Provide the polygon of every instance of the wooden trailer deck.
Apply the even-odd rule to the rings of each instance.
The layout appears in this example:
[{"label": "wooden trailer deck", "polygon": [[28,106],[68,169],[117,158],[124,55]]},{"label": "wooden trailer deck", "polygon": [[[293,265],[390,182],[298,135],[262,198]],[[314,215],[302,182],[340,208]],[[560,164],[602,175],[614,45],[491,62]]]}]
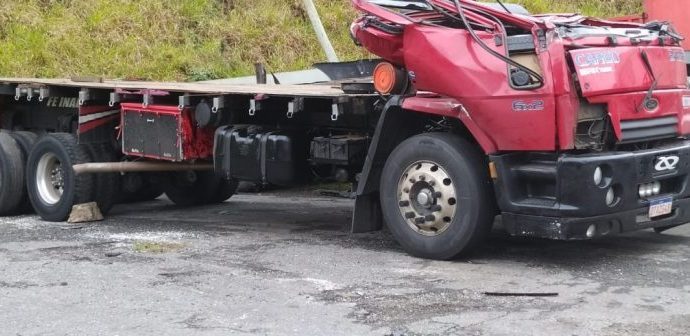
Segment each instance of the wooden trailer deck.
[{"label": "wooden trailer deck", "polygon": [[250,95],[264,94],[274,96],[328,98],[373,96],[369,94],[355,94],[345,93],[339,85],[329,84],[287,85],[247,84],[234,84],[166,82],[105,80],[101,81],[75,81],[71,79],[48,79],[26,78],[0,78],[0,86],[19,86],[37,89],[44,87],[58,87],[103,90],[122,90],[135,91],[139,90],[160,91],[189,94],[231,95],[229,94]]}]

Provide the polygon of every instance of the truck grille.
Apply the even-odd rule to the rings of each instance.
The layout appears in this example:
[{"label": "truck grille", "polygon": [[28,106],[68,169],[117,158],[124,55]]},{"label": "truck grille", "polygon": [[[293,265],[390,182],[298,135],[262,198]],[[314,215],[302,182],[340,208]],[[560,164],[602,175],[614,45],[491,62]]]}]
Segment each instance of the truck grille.
[{"label": "truck grille", "polygon": [[639,120],[622,121],[621,124],[622,138],[621,143],[627,143],[654,140],[678,136],[678,120],[676,116],[670,116],[659,118]]}]

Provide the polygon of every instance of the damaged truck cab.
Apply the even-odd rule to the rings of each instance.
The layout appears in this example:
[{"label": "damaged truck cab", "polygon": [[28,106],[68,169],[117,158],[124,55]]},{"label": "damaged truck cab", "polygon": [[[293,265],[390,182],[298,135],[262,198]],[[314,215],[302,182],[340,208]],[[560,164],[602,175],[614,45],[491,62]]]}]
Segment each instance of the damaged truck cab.
[{"label": "damaged truck cab", "polygon": [[[486,179],[474,186],[460,185],[454,193],[460,193],[463,187],[473,192],[450,202],[463,219],[451,224],[469,228],[458,233],[458,241],[470,247],[472,242],[461,235],[481,235],[491,218],[476,213],[499,210],[503,224],[511,234],[564,240],[583,239],[648,228],[662,230],[690,222],[690,192],[687,187],[690,170],[690,98],[684,52],[680,45],[681,38],[667,22],[643,24],[602,21],[578,15],[530,15],[518,7],[467,1],[378,1],[352,0],[362,14],[350,29],[357,43],[386,61],[375,74],[377,90],[389,98],[390,114],[422,114],[432,116],[455,138],[444,143],[478,148],[460,150],[464,178]],[[414,169],[384,169],[381,185],[381,203],[386,221],[402,244],[422,255],[444,258],[457,251],[432,249],[444,241],[433,237],[449,235],[424,206],[428,196],[418,190],[437,191],[419,178],[429,179],[429,173],[414,177],[415,172],[433,168],[446,171],[451,169],[431,160],[418,160],[422,164]],[[417,242],[395,224],[425,237]],[[422,153],[426,139],[411,145],[410,150]],[[494,190],[488,195],[478,190],[492,185]],[[386,183],[393,183],[401,187],[387,192]],[[442,197],[431,201],[432,205],[447,200]],[[400,146],[390,156],[394,160]],[[398,165],[414,164],[403,160]]]}]

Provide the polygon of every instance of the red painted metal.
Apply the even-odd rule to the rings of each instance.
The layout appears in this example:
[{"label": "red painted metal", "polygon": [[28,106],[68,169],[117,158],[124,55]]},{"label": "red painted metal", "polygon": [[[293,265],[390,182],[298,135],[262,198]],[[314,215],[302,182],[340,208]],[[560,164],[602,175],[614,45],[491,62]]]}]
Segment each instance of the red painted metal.
[{"label": "red painted metal", "polygon": [[[107,105],[90,105],[86,106],[79,106],[78,134],[83,134],[108,124],[117,120],[119,115],[119,109],[111,107]],[[113,133],[116,130],[112,129]]]},{"label": "red painted metal", "polygon": [[[121,124],[124,124],[124,118],[127,113],[150,113],[162,115],[171,115],[177,118],[178,122],[178,128],[183,160],[209,159],[212,155],[213,146],[214,140],[214,130],[207,128],[197,128],[190,108],[186,108],[180,111],[177,106],[159,105],[153,105],[145,106],[139,103],[122,103]],[[171,160],[162,156],[154,156],[128,152],[124,151],[124,154],[136,157],[143,157],[164,160]]]},{"label": "red painted metal", "polygon": [[[646,52],[657,79],[656,89],[682,89],[686,87],[687,79],[685,71],[686,66],[682,47],[609,47],[607,48],[593,48],[573,50],[569,52],[573,59],[580,81],[580,86],[584,97],[590,97],[609,94],[645,91],[650,88],[653,82],[652,76],[647,70],[641,55],[642,49]],[[616,63],[601,65],[589,65],[587,59],[591,55],[599,55],[603,53],[608,53],[614,57],[619,57]],[[578,66],[582,63],[586,66]],[[671,57],[678,54],[678,57]]]},{"label": "red painted metal", "polygon": [[672,24],[677,32],[686,37],[681,46],[686,50],[690,50],[690,17],[690,2],[686,0],[644,0],[644,13],[636,14],[613,18],[612,20],[622,22],[645,23],[653,21],[668,21]]},{"label": "red painted metal", "polygon": [[[592,103],[608,104],[616,135],[621,138],[620,120],[652,118],[674,114],[679,116],[679,129],[684,134],[690,134],[682,102],[683,96],[690,96],[690,91],[686,90],[686,68],[678,54],[683,52],[671,37],[665,36],[641,44],[624,37],[618,38],[614,47],[606,36],[591,35],[576,37],[563,37],[555,32],[555,23],[575,23],[583,25],[625,28],[643,28],[640,24],[629,22],[614,22],[587,18],[577,15],[558,16],[552,15],[529,17],[515,16],[467,1],[462,1],[464,7],[478,8],[528,32],[538,41],[537,31],[545,32],[547,46],[537,48],[536,57],[543,74],[544,85],[540,88],[522,91],[511,86],[507,64],[482,49],[471,37],[467,30],[419,23],[413,16],[405,16],[372,4],[365,0],[353,0],[355,7],[365,14],[351,26],[352,35],[369,51],[410,71],[416,88],[420,91],[434,93],[407,98],[402,106],[406,109],[460,119],[487,153],[506,151],[566,150],[574,148],[574,135],[581,98]],[[643,54],[647,55],[658,82],[654,95],[660,102],[659,108],[652,112],[640,112],[639,107],[653,81],[643,59]],[[496,44],[496,38],[504,36],[501,30],[477,29],[476,33],[494,51],[506,55],[505,47]],[[372,16],[381,22],[398,26],[402,33],[387,32],[369,23]],[[448,1],[429,0],[435,4],[455,12]],[[579,84],[575,79],[573,73],[578,73]],[[602,55],[611,58],[601,61]]]},{"label": "red painted metal", "polygon": [[684,50],[690,50],[690,1],[684,0],[645,0],[645,22],[657,20],[662,21],[667,21],[671,22],[677,31],[688,38],[682,43]]}]

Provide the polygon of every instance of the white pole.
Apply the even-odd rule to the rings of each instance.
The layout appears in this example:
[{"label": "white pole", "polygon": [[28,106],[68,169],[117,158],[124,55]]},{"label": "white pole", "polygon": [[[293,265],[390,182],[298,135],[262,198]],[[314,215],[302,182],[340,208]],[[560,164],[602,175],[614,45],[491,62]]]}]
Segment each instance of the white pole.
[{"label": "white pole", "polygon": [[303,0],[304,6],[307,12],[318,39],[326,55],[329,62],[339,62],[337,55],[330,41],[320,18],[316,7],[314,4],[313,0]]}]

